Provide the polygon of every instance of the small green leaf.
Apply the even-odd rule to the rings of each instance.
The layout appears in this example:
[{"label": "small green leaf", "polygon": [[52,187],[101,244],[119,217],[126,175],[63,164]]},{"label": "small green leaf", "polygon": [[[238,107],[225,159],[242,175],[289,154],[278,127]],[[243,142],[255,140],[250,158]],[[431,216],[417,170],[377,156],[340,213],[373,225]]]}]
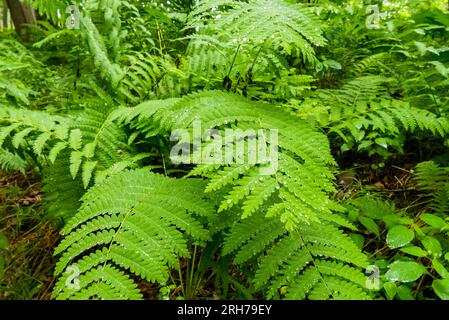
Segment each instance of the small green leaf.
[{"label": "small green leaf", "polygon": [[386,294],[388,300],[393,300],[397,292],[397,287],[395,283],[393,282],[385,282],[383,286],[385,290]]},{"label": "small green leaf", "polygon": [[440,243],[436,238],[428,236],[427,236],[421,240],[421,242],[426,250],[427,250],[429,254],[435,257],[440,257],[442,254],[442,248]]},{"label": "small green leaf", "polygon": [[402,224],[403,225],[408,225],[413,223],[413,220],[409,218],[405,217],[399,217],[395,211],[394,213],[386,215],[381,219],[385,222],[387,229],[390,229],[396,225]]},{"label": "small green leaf", "polygon": [[443,278],[449,278],[449,272],[444,266],[438,259],[433,259],[432,261],[432,265],[436,272]]},{"label": "small green leaf", "polygon": [[432,286],[433,289],[440,299],[445,300],[449,300],[449,279],[439,279],[433,281]]},{"label": "small green leaf", "polygon": [[400,285],[402,286],[398,286],[397,290],[397,294],[400,300],[414,300],[414,298],[412,294],[411,288],[410,288],[405,285]]},{"label": "small green leaf", "polygon": [[424,274],[427,270],[422,265],[416,262],[410,261],[396,261],[389,265],[389,269],[385,275],[386,279],[390,281],[397,282],[395,281],[404,282],[411,282],[416,280]]},{"label": "small green leaf", "polygon": [[85,190],[88,186],[92,176],[93,171],[95,168],[97,164],[97,161],[88,161],[83,164],[83,166],[82,179]]},{"label": "small green leaf", "polygon": [[357,246],[358,247],[362,249],[365,241],[365,239],[362,235],[354,233],[351,233],[350,236],[351,238]]},{"label": "small green leaf", "polygon": [[94,157],[95,153],[96,143],[92,142],[87,144],[86,144],[83,149],[83,154],[86,158],[90,158]]},{"label": "small green leaf", "polygon": [[75,151],[71,153],[70,160],[70,165],[69,169],[73,179],[75,179],[76,176],[79,170],[82,160],[82,152],[76,151]]},{"label": "small green leaf", "polygon": [[400,249],[400,251],[404,252],[404,253],[419,257],[425,257],[428,255],[426,251],[421,248],[417,246],[408,246]]},{"label": "small green leaf", "polygon": [[341,64],[334,60],[329,59],[324,61],[323,60],[323,65],[324,64],[330,68],[340,70],[342,68]]},{"label": "small green leaf", "polygon": [[359,217],[358,219],[362,225],[370,231],[374,233],[379,239],[380,236],[379,228],[378,226],[373,219],[366,217]]},{"label": "small green leaf", "polygon": [[376,144],[377,144],[382,147],[386,149],[388,149],[388,143],[387,139],[383,138],[379,138],[375,139]]},{"label": "small green leaf", "polygon": [[74,150],[78,150],[81,148],[82,144],[82,134],[81,130],[77,129],[73,129],[75,130],[71,130],[70,134],[69,143],[70,147]]},{"label": "small green leaf", "polygon": [[416,32],[416,33],[421,35],[425,35],[425,31],[423,29],[417,28],[412,30],[415,32]]},{"label": "small green leaf", "polygon": [[67,147],[67,144],[64,142],[58,142],[51,150],[49,154],[49,161],[50,159],[51,163],[54,163],[58,155],[61,151]]},{"label": "small green leaf", "polygon": [[48,132],[44,132],[36,139],[33,145],[33,150],[36,155],[41,155],[43,149],[48,140],[51,138],[51,134]]},{"label": "small green leaf", "polygon": [[27,136],[32,132],[35,130],[32,128],[27,128],[14,135],[14,136],[12,140],[12,145],[13,143],[14,148],[18,149],[25,141],[26,136]]},{"label": "small green leaf", "polygon": [[399,226],[395,226],[389,230],[386,239],[386,241],[388,245],[391,249],[402,247],[409,243],[413,240],[414,236],[414,232],[406,227],[401,225],[397,225]]},{"label": "small green leaf", "polygon": [[[4,234],[0,233],[0,250],[10,251],[10,246],[8,240]],[[0,253],[1,255],[1,251]]]}]

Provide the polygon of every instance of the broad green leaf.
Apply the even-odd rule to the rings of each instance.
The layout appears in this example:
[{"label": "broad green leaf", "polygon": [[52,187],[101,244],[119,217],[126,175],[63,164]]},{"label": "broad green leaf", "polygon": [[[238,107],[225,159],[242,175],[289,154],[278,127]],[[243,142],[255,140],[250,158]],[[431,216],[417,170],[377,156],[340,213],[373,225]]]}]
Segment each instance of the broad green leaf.
[{"label": "broad green leaf", "polygon": [[433,214],[422,214],[420,217],[420,219],[429,225],[433,228],[437,230],[440,230],[447,226],[448,224],[446,221],[439,217]]},{"label": "broad green leaf", "polygon": [[438,280],[434,280],[432,284],[432,287],[433,289],[440,299],[445,300],[449,300],[449,279],[440,279]]},{"label": "broad green leaf", "polygon": [[404,282],[411,282],[416,280],[424,274],[427,270],[422,265],[416,262],[410,261],[396,261],[389,265],[389,269],[385,275],[386,279],[390,281],[397,282],[395,281]]},{"label": "broad green leaf", "polygon": [[404,253],[419,257],[425,257],[429,254],[426,251],[421,248],[417,246],[408,246],[400,249],[400,251],[404,252]]},{"label": "broad green leaf", "polygon": [[435,257],[440,257],[442,254],[442,248],[440,243],[436,238],[428,236],[427,236],[421,240],[421,242],[430,255],[434,256]]},{"label": "broad green leaf", "polygon": [[413,240],[414,236],[414,232],[406,227],[401,225],[397,226],[395,226],[389,230],[386,239],[386,241],[388,245],[391,249],[402,247],[409,243]]}]

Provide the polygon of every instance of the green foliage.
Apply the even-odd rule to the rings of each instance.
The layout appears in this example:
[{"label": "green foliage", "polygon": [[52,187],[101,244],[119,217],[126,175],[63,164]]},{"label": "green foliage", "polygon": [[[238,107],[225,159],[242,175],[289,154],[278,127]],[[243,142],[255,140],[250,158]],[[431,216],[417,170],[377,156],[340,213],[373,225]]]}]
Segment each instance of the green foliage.
[{"label": "green foliage", "polygon": [[[322,127],[329,127],[329,134],[337,134],[343,142],[339,145],[342,151],[347,151],[356,147],[358,151],[365,151],[369,155],[378,154],[386,158],[390,155],[389,148],[393,148],[400,151],[404,142],[404,134],[408,132],[412,133],[418,130],[428,131],[437,136],[446,137],[449,127],[446,117],[439,117],[428,111],[412,107],[408,103],[401,100],[391,98],[387,93],[386,86],[392,80],[378,76],[366,76],[353,79],[339,89],[321,90],[315,93],[317,97],[307,99],[300,108],[305,108],[305,112],[300,110],[304,118],[313,115]],[[324,104],[326,108],[315,111],[316,105]]]},{"label": "green foliage", "polygon": [[[80,29],[65,30],[68,1],[32,0],[42,19],[35,27],[29,44],[24,45],[7,33],[0,36],[0,170],[25,172],[31,169],[41,178],[46,219],[57,221],[64,237],[56,249],[54,299],[147,299],[146,282],[157,283],[160,299],[199,297],[289,299],[448,299],[448,238],[449,188],[447,160],[448,106],[448,41],[449,14],[439,4],[410,2],[406,9],[383,2],[377,27],[368,26],[365,2],[356,0],[336,4],[329,1],[248,0],[178,1],[75,1],[81,12]],[[336,184],[334,177],[339,167],[365,175],[355,184]],[[365,273],[379,269],[380,288],[371,291]],[[414,179],[404,179],[388,170],[398,167]],[[400,182],[400,188],[390,189],[393,180]]]},{"label": "green foliage", "polygon": [[[284,297],[288,299],[303,299],[307,297],[311,299],[366,299],[370,297],[364,289],[366,279],[360,269],[368,265],[366,257],[347,235],[343,234],[334,224],[322,222],[303,223],[293,231],[287,232],[281,223],[276,219],[267,219],[260,212],[232,226],[224,244],[223,254],[234,254],[234,260],[238,265],[259,257],[258,267],[253,280],[256,289],[267,287],[267,298],[273,298]],[[353,227],[343,220],[344,226]]]},{"label": "green foliage", "polygon": [[[126,171],[111,178],[89,190],[82,199],[83,204],[76,214],[64,227],[63,232],[66,236],[54,253],[62,255],[56,266],[55,273],[61,276],[54,290],[55,297],[62,299],[68,298],[85,299],[92,297],[107,299],[135,299],[141,297],[136,285],[124,270],[149,281],[167,282],[169,276],[168,267],[178,267],[178,257],[188,257],[187,238],[200,243],[209,239],[208,232],[190,214],[205,216],[211,214],[211,209],[201,196],[202,182],[193,180],[175,180],[151,173],[143,168],[135,171]],[[70,264],[79,269],[79,290],[67,289],[66,282],[70,273],[63,273]],[[173,188],[180,191],[176,194],[172,193]]]},{"label": "green foliage", "polygon": [[[405,212],[398,212],[391,206],[386,210],[385,205],[382,199],[377,199],[370,196],[365,196],[352,200],[348,203],[350,221],[356,219],[362,223],[361,217],[365,217],[371,220],[376,229],[380,224],[384,224],[386,231],[385,242],[388,247],[376,250],[372,256],[373,263],[380,268],[380,293],[384,294],[387,299],[391,300],[397,295],[399,299],[404,300],[419,298],[425,298],[425,290],[419,291],[421,286],[433,289],[436,295],[442,299],[446,299],[445,292],[445,282],[449,274],[449,261],[443,257],[449,256],[446,252],[447,248],[449,224],[447,220],[434,213],[423,213],[410,218]],[[421,164],[421,168],[428,164]]]},{"label": "green foliage", "polygon": [[[211,146],[215,148],[217,142],[206,141],[193,152],[191,160],[211,158],[208,164],[200,164],[189,175],[201,175],[211,179],[205,192],[214,192],[228,186],[233,188],[224,198],[219,207],[218,212],[226,210],[241,202],[242,218],[248,217],[270,199],[272,203],[267,209],[267,216],[279,216],[288,229],[293,229],[300,223],[317,221],[321,218],[330,219],[331,210],[339,207],[329,199],[326,193],[334,191],[331,181],[332,177],[327,165],[335,164],[329,153],[329,147],[324,135],[317,132],[307,123],[294,118],[276,106],[254,102],[236,95],[214,91],[209,91],[191,95],[178,100],[160,101],[149,101],[133,109],[124,109],[115,115],[124,122],[145,132],[147,138],[151,129],[145,126],[149,123],[159,122],[158,133],[167,132],[175,132],[180,129],[194,130],[195,121],[201,122],[200,137],[206,136],[208,130],[214,128],[223,129],[227,128],[240,129],[242,133],[241,138],[246,139],[262,130],[278,129],[279,137],[274,138],[269,132],[266,137],[267,147],[265,158],[258,163],[247,161],[239,161],[243,154],[239,155],[238,138],[233,138],[231,142],[224,139],[219,140],[218,145],[220,155],[211,156],[207,153]],[[231,151],[229,164],[222,165],[228,155],[222,153],[227,144]],[[277,148],[279,144],[279,157],[271,145]],[[301,142],[294,139],[296,135],[302,136]]]}]

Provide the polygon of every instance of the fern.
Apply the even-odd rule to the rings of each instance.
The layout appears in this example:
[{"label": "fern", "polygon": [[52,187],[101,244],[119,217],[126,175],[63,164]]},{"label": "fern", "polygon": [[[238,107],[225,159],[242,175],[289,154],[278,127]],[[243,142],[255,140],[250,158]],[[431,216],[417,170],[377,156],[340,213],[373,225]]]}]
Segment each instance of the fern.
[{"label": "fern", "polygon": [[94,59],[94,63],[100,71],[102,75],[110,84],[112,88],[116,88],[119,82],[123,77],[123,71],[119,65],[113,62],[110,58],[104,41],[95,25],[92,21],[91,17],[87,14],[81,18],[81,22],[86,31],[83,35],[86,39],[89,45],[89,47]]},{"label": "fern", "polygon": [[[204,183],[196,180],[176,180],[154,174],[145,169],[133,171],[127,171],[116,175],[89,190],[83,198],[83,204],[76,214],[62,230],[66,236],[54,253],[62,255],[56,266],[55,273],[60,276],[54,290],[54,296],[59,299],[73,298],[128,299],[136,299],[142,297],[130,276],[131,274],[147,280],[164,284],[169,276],[169,268],[179,267],[178,257],[189,257],[186,239],[189,238],[200,243],[209,239],[208,232],[193,218],[192,213],[202,216],[208,216],[212,210],[202,198],[201,191]],[[70,265],[76,265],[80,272],[80,286],[78,290],[69,290],[65,285],[68,275],[62,273]],[[179,190],[176,194],[172,190]]]},{"label": "fern", "polygon": [[[329,128],[329,133],[336,133],[344,142],[343,147],[347,150],[357,145],[359,150],[371,148],[371,153],[375,151],[374,146],[379,146],[386,149],[391,145],[400,149],[399,141],[394,139],[401,136],[405,132],[426,131],[444,138],[449,130],[449,123],[445,117],[440,117],[428,111],[413,107],[406,102],[391,98],[386,91],[385,85],[392,79],[375,76],[366,76],[351,80],[340,89],[328,90],[321,90],[317,92],[320,99],[314,98],[307,99],[297,108],[302,117],[308,117],[312,116],[319,122],[321,126]],[[326,108],[316,108],[321,105],[329,106]]]},{"label": "fern", "polygon": [[[185,31],[196,32],[179,40],[189,40],[185,57],[181,61],[180,69],[190,76],[193,89],[224,89],[260,99],[275,98],[279,99],[286,98],[293,94],[298,94],[304,88],[301,84],[310,82],[311,77],[296,73],[290,68],[289,58],[295,57],[312,66],[319,64],[313,47],[325,45],[325,40],[322,34],[322,24],[309,8],[301,4],[292,4],[285,1],[271,1],[259,0],[246,2],[234,1],[200,1],[189,17]],[[244,34],[239,32],[243,27],[245,31]],[[277,97],[274,93],[281,93]]]},{"label": "fern", "polygon": [[[238,164],[237,140],[232,141],[233,158],[234,164],[200,164],[190,175],[201,175],[211,179],[205,191],[213,192],[232,185],[232,190],[225,196],[219,208],[219,213],[240,203],[243,209],[242,216],[248,217],[273,196],[278,201],[267,210],[267,215],[279,216],[289,229],[293,229],[299,222],[309,222],[324,217],[328,217],[332,209],[339,208],[327,197],[327,192],[333,192],[332,176],[327,166],[334,164],[325,136],[317,132],[308,124],[298,119],[294,119],[287,113],[276,106],[254,102],[235,95],[214,91],[190,95],[183,98],[164,101],[148,101],[134,109],[124,109],[116,114],[117,118],[146,134],[146,137],[158,134],[168,134],[178,129],[191,129],[195,121],[201,121],[201,135],[213,128],[223,129],[227,126],[244,131],[248,129],[277,129],[279,133],[279,157],[274,159],[261,159],[269,163]],[[266,176],[263,171],[274,167],[278,161],[280,166]],[[193,153],[191,157],[201,159],[205,154],[198,151]],[[199,149],[206,150],[210,142],[205,142]],[[267,143],[274,146],[278,141],[267,139]],[[223,150],[228,142],[222,141]],[[301,136],[301,142],[294,137]]]},{"label": "fern", "polygon": [[10,152],[1,148],[0,149],[0,169],[8,171],[19,171],[23,173],[25,173],[26,168],[28,167],[28,163],[24,160],[18,155]]},{"label": "fern", "polygon": [[244,35],[253,44],[262,44],[268,42],[273,49],[281,48],[286,55],[302,56],[306,62],[316,63],[314,50],[310,44],[321,46],[325,44],[325,40],[322,36],[318,20],[307,6],[299,4],[291,4],[286,1],[279,1],[254,0],[247,2],[211,1],[200,2],[191,14],[192,18],[187,28],[199,28],[207,26],[237,36],[241,29],[246,31]]},{"label": "fern", "polygon": [[366,279],[360,269],[366,267],[368,263],[365,255],[360,252],[353,242],[336,227],[328,223],[313,222],[309,224],[300,224],[296,230],[287,232],[281,223],[275,219],[267,219],[260,212],[232,226],[224,243],[223,254],[235,254],[234,263],[241,264],[258,256],[258,265],[253,282],[256,289],[267,288],[267,298],[306,299],[368,299],[369,295],[364,289]]},{"label": "fern", "polygon": [[80,199],[85,191],[80,176],[73,179],[69,171],[70,161],[70,150],[63,150],[58,158],[54,162],[53,164],[44,168],[43,173],[44,178],[43,179],[44,185],[42,189],[44,202],[47,207],[46,214],[46,218],[55,223],[56,225],[61,226],[71,218],[79,207],[80,205]]},{"label": "fern", "polygon": [[449,215],[449,203],[448,199],[449,193],[449,168],[441,166],[432,161],[419,163],[416,167],[415,179],[417,188],[432,198],[429,208],[434,212],[443,216]]}]

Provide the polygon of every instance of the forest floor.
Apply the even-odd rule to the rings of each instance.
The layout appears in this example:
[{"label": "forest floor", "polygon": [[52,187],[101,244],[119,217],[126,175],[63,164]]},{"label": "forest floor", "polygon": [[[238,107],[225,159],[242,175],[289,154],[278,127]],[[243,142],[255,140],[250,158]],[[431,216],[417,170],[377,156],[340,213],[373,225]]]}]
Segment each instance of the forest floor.
[{"label": "forest floor", "polygon": [[9,250],[3,250],[5,263],[3,277],[0,281],[0,299],[32,299],[45,300],[50,298],[52,285],[55,280],[53,274],[53,251],[60,238],[59,234],[48,221],[42,218],[44,213],[41,204],[41,195],[40,190],[42,185],[31,172],[24,175],[20,173],[0,174],[0,233],[5,236],[9,243]]}]

